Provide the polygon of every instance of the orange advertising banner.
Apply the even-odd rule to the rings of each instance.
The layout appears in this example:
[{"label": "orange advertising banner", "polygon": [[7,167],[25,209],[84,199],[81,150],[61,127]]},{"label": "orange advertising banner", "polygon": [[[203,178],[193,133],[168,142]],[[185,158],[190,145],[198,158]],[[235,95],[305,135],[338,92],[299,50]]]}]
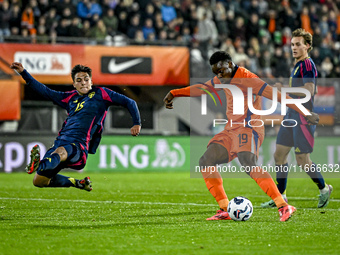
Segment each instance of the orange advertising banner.
[{"label": "orange advertising banner", "polygon": [[188,48],[182,47],[137,46],[116,47],[102,46],[68,45],[11,44],[5,43],[0,45],[0,50],[1,56],[6,62],[11,63],[15,61],[21,62],[28,71],[39,81],[46,84],[72,84],[72,80],[70,74],[72,67],[78,64],[88,65],[93,71],[93,81],[95,85],[177,85],[181,86],[189,84],[190,75],[189,68],[189,52]]},{"label": "orange advertising banner", "polygon": [[11,120],[19,120],[20,118],[21,107],[20,92],[20,83],[19,81],[9,80],[0,80],[0,121]]}]

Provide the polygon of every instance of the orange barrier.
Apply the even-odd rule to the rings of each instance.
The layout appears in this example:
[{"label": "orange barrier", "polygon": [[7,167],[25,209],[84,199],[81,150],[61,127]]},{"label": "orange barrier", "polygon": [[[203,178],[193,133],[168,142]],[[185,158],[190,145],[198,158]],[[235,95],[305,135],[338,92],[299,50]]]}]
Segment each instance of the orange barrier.
[{"label": "orange barrier", "polygon": [[0,119],[1,121],[10,120],[19,120],[20,118],[21,105],[20,94],[20,84],[18,81],[8,80],[0,80]]},{"label": "orange barrier", "polygon": [[77,64],[82,64],[87,65],[93,69],[93,81],[95,85],[177,85],[181,86],[188,85],[190,80],[189,63],[189,50],[184,47],[135,46],[119,47],[97,46],[73,45],[51,45],[4,43],[0,45],[1,57],[9,63],[16,61],[21,62],[28,71],[38,80],[43,83],[50,84],[72,84],[72,80],[70,74],[72,67]]}]

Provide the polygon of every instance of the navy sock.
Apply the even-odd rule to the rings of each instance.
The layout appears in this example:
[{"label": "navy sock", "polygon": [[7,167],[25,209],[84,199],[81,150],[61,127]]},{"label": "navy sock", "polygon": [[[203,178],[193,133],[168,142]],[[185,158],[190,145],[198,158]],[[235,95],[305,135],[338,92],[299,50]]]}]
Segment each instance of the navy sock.
[{"label": "navy sock", "polygon": [[288,169],[288,163],[286,163],[282,165],[276,165],[276,175],[277,187],[280,193],[283,194],[286,190],[287,183]]},{"label": "navy sock", "polygon": [[65,176],[58,174],[53,177],[52,177],[48,186],[49,187],[77,187],[77,180],[73,178]]},{"label": "navy sock", "polygon": [[316,167],[318,166],[313,162],[310,169],[307,171],[306,172],[311,178],[316,185],[317,185],[319,189],[323,189],[325,186],[325,182],[323,176],[322,176],[320,167]]},{"label": "navy sock", "polygon": [[60,163],[60,157],[58,153],[54,153],[49,157],[42,160],[39,165],[38,170],[51,170],[56,168]]}]

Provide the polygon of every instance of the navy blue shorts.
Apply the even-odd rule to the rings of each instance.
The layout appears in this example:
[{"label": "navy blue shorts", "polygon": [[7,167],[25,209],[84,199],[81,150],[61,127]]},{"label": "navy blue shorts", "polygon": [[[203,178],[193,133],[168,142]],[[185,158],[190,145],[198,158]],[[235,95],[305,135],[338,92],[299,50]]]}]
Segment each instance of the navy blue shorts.
[{"label": "navy blue shorts", "polygon": [[77,170],[81,170],[85,167],[87,158],[87,154],[83,145],[79,143],[74,143],[70,144],[69,142],[61,140],[55,140],[54,144],[53,145],[46,153],[42,159],[49,158],[54,151],[59,147],[63,147],[72,145],[72,151],[71,155],[68,155],[68,157],[66,161],[60,163],[57,168],[49,170],[43,170],[45,169],[39,170],[37,172],[37,174],[50,178],[51,178],[56,175],[59,171],[65,168],[69,168]]},{"label": "navy blue shorts", "polygon": [[295,149],[295,154],[311,153],[313,152],[314,142],[314,135],[316,127],[316,125],[315,125],[296,124],[298,125],[294,127],[287,127],[281,126],[277,136],[276,144],[285,145],[283,146],[294,147]]}]

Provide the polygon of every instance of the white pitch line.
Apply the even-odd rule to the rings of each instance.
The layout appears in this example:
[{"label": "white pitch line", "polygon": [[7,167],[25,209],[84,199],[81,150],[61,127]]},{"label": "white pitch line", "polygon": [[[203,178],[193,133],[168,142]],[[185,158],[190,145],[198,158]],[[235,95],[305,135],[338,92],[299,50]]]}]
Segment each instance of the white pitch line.
[{"label": "white pitch line", "polygon": [[57,199],[52,199],[32,198],[16,198],[0,197],[0,199],[7,200],[24,200],[35,201],[56,202],[69,202],[90,203],[95,203],[116,204],[136,204],[157,205],[166,205],[187,206],[201,206],[205,207],[210,206],[218,206],[215,204],[207,204],[187,203],[177,203],[163,202],[159,202],[131,201],[103,201],[83,200],[77,200]]},{"label": "white pitch line", "polygon": [[[17,200],[34,201],[55,202],[68,202],[89,203],[94,203],[115,204],[132,204],[153,205],[162,205],[183,206],[190,206],[211,207],[216,207],[219,205],[215,204],[208,204],[186,203],[180,203],[160,202],[156,202],[134,201],[106,201],[84,200],[78,200],[58,199],[54,199],[32,198],[18,198],[0,197],[0,200]],[[321,209],[317,209],[319,210],[336,211],[340,211],[340,207],[339,209],[328,208],[325,208]],[[309,210],[314,210],[318,208],[298,208],[296,209]],[[253,207],[259,209],[262,207],[260,206],[255,206]]]}]

